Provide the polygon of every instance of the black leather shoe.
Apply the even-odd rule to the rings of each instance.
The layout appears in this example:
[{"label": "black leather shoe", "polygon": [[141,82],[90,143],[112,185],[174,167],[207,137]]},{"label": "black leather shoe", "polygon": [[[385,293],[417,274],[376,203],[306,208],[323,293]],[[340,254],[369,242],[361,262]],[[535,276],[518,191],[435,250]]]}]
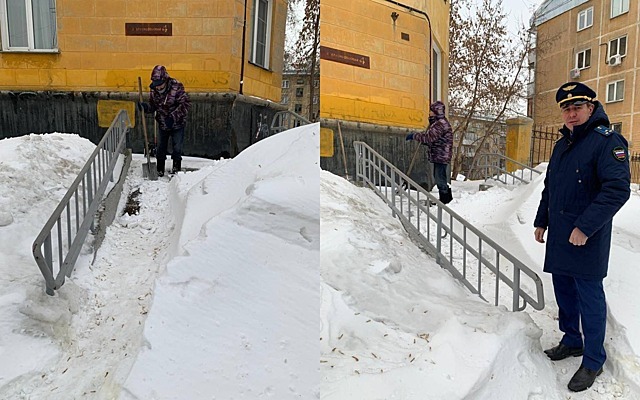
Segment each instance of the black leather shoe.
[{"label": "black leather shoe", "polygon": [[544,351],[547,356],[553,361],[561,360],[571,356],[577,357],[583,355],[583,348],[579,347],[569,347],[565,345],[561,343],[557,346]]},{"label": "black leather shoe", "polygon": [[571,391],[578,392],[583,391],[591,387],[597,377],[602,373],[603,369],[601,368],[598,370],[592,370],[581,365],[570,381],[568,387]]}]

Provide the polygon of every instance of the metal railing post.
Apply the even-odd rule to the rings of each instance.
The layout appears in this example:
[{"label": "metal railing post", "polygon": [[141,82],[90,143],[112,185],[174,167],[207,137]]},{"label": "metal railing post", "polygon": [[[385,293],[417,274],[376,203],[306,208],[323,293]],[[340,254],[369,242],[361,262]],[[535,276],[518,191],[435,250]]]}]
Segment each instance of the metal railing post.
[{"label": "metal railing post", "polygon": [[[35,260],[45,280],[46,293],[51,295],[64,284],[65,276],[70,276],[87,234],[94,226],[94,215],[97,211],[108,184],[110,180],[105,177],[112,177],[119,155],[124,149],[126,142],[126,133],[130,124],[126,111],[121,109],[107,131],[50,217],[34,241],[32,251]],[[54,250],[51,243],[56,244],[58,270],[53,269],[56,262],[53,258]],[[66,231],[63,231],[63,214],[66,214],[65,226]],[[119,131],[118,126],[126,127],[123,133]]]},{"label": "metal railing post", "polygon": [[[398,217],[412,237],[434,256],[439,265],[446,269],[466,287],[481,298],[486,301],[482,281],[494,279],[495,285],[485,284],[488,288],[494,287],[493,296],[495,305],[499,304],[504,287],[512,290],[512,297],[507,300],[511,305],[513,311],[522,311],[528,304],[538,310],[544,309],[544,294],[540,277],[509,252],[426,191],[396,167],[363,142],[355,141],[354,146],[356,153],[356,178],[375,192],[391,208],[393,217]],[[428,205],[424,213],[419,212],[421,208],[420,201],[422,195],[427,201],[435,203],[436,211],[432,212]],[[495,179],[508,179],[509,173],[503,175],[504,167],[494,166],[498,172]],[[484,256],[485,246],[487,252],[495,254],[495,261],[488,259]],[[477,269],[468,268],[469,259],[477,260]],[[470,234],[477,239],[477,245],[470,244]],[[421,230],[421,226],[426,222],[426,237]],[[435,238],[431,234],[431,224],[435,225]],[[514,278],[509,278],[506,274],[512,268]],[[417,211],[412,216],[412,203],[416,205]],[[407,190],[397,183],[407,182]],[[445,235],[449,235],[447,246],[443,241]],[[526,275],[527,281],[522,281],[522,273]],[[461,227],[461,234],[453,227]],[[487,160],[486,165],[494,164],[491,160]],[[414,199],[412,194],[414,190],[416,194]],[[523,303],[520,307],[520,298]]]}]

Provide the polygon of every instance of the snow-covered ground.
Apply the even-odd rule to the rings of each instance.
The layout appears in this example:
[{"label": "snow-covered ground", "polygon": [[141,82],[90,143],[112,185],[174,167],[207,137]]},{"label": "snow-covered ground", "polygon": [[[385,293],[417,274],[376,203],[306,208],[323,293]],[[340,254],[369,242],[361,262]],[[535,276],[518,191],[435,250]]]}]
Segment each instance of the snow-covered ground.
[{"label": "snow-covered ground", "polygon": [[605,281],[609,307],[607,345],[608,359],[603,373],[589,391],[578,393],[569,392],[566,385],[580,364],[580,357],[552,363],[541,350],[554,346],[561,338],[556,319],[557,311],[550,276],[541,271],[545,247],[534,241],[532,225],[543,185],[544,174],[528,185],[508,186],[498,184],[486,191],[479,191],[479,182],[453,182],[454,200],[449,207],[474,224],[536,271],[544,282],[546,309],[539,311],[528,308],[523,312],[513,313],[486,303],[473,295],[415,246],[397,219],[392,218],[390,210],[370,189],[357,187],[330,173],[321,172],[321,345],[322,398],[328,400],[357,399],[379,400],[386,399],[483,399],[534,399],[640,399],[640,302],[634,300],[636,283],[640,281],[637,259],[640,254],[639,213],[640,195],[636,184],[631,198],[614,220],[614,239],[609,277]]},{"label": "snow-covered ground", "polygon": [[[44,281],[30,253],[33,240],[94,147],[89,141],[67,134],[32,135],[0,141],[0,361],[0,399],[198,399],[317,398],[319,389],[318,347],[319,271],[319,128],[317,124],[290,130],[259,142],[232,160],[215,161],[186,158],[182,166],[199,169],[153,182],[142,178],[140,155],[134,157],[117,215],[96,255],[86,245],[74,272],[54,298],[44,294]],[[122,214],[127,194],[138,190],[141,209],[137,215]]]},{"label": "snow-covered ground", "polygon": [[[610,274],[605,281],[609,310],[606,369],[590,390],[576,394],[565,388],[581,358],[550,362],[541,351],[560,340],[550,277],[540,271],[545,248],[533,240],[532,222],[542,186],[542,176],[529,185],[497,186],[478,192],[479,182],[453,182],[453,209],[539,272],[545,287],[546,309],[513,313],[486,303],[467,291],[412,242],[397,220],[375,194],[318,168],[318,124],[288,131],[257,143],[232,160],[213,161],[187,158],[182,165],[199,169],[153,182],[142,179],[140,155],[134,158],[117,216],[96,255],[87,244],[71,277],[53,298],[44,293],[43,279],[31,255],[31,243],[94,147],[76,135],[57,134],[24,136],[0,141],[0,394],[0,399],[266,399],[387,400],[640,399],[640,302],[635,300],[640,244],[640,195],[636,184],[631,198],[615,219]],[[140,213],[122,214],[126,195],[139,189]]]}]

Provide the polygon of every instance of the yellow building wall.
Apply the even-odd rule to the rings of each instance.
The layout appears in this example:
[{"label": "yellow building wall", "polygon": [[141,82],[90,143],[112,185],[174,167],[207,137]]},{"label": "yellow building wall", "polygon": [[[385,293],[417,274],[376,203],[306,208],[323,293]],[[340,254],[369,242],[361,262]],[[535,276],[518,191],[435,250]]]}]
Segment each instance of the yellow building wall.
[{"label": "yellow building wall", "polygon": [[[640,151],[640,134],[636,133],[640,126],[640,45],[639,4],[630,4],[629,12],[610,19],[611,1],[604,2],[588,2],[579,6],[537,26],[534,111],[533,116],[535,125],[561,127],[563,123],[560,111],[555,101],[555,94],[559,86],[568,81],[578,81],[586,84],[597,92],[597,99],[602,103],[611,123],[622,123],[622,132],[629,142],[631,151]],[[607,46],[610,40],[627,35],[626,55],[620,65],[614,66],[606,64]],[[570,78],[569,71],[575,67],[576,52],[591,48],[591,67],[581,70],[579,78]],[[624,78],[625,84],[624,101],[606,103],[607,84]],[[594,8],[593,26],[577,33],[577,16],[579,12],[590,7]]]},{"label": "yellow building wall", "polygon": [[[148,85],[152,68],[158,64],[165,65],[171,76],[181,81],[189,92],[239,92],[240,80],[244,0],[133,0],[57,0],[58,47],[60,53],[24,53],[0,52],[0,90],[101,91],[115,91],[128,92],[137,91],[137,77],[141,75],[144,85]],[[273,9],[271,64],[269,71],[248,63],[252,31],[251,20],[253,1],[248,0],[244,93],[276,101],[280,101],[280,92],[287,0],[276,0]],[[172,36],[125,36],[125,23],[172,23]]]},{"label": "yellow building wall", "polygon": [[[449,4],[443,2],[409,1],[403,4],[426,12],[431,22],[431,31],[426,17],[418,12],[412,12],[391,2],[380,0],[321,0],[321,46],[370,57],[370,69],[354,66],[326,59],[320,61],[321,84],[320,89],[320,118],[356,121],[391,126],[423,128],[427,123],[431,86],[429,79],[431,60],[429,44],[430,35],[442,51],[442,92],[447,94],[448,58],[448,30]],[[392,13],[397,13],[398,17],[393,21]],[[409,41],[402,37],[408,35]]]}]

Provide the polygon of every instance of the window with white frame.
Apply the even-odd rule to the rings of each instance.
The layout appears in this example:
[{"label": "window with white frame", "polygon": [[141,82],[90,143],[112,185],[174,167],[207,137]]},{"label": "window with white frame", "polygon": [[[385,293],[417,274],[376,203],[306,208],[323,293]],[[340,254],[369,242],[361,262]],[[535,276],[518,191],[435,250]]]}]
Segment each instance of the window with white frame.
[{"label": "window with white frame", "polygon": [[590,65],[591,49],[587,49],[576,54],[576,68],[579,69],[584,69],[590,67]]},{"label": "window with white frame", "polygon": [[56,0],[0,0],[0,35],[3,51],[32,51],[36,52],[57,51]]},{"label": "window with white frame", "polygon": [[593,7],[591,7],[581,11],[578,13],[577,22],[577,30],[579,31],[587,28],[592,26],[593,24]]},{"label": "window with white frame", "polygon": [[624,99],[624,80],[621,80],[613,82],[607,84],[607,96],[606,103],[621,101]]},{"label": "window with white frame", "polygon": [[289,102],[289,96],[287,95],[282,95],[281,105],[282,104],[288,104]]},{"label": "window with white frame", "polygon": [[319,101],[319,97],[318,95],[314,95],[312,103],[315,105],[316,103],[317,105]]},{"label": "window with white frame", "polygon": [[284,79],[283,81],[282,79],[282,88],[286,88],[285,89],[289,88],[289,80]]},{"label": "window with white frame", "polygon": [[615,55],[619,55],[622,57],[626,56],[626,46],[627,38],[628,37],[624,36],[611,40],[609,43],[608,49],[609,53],[608,58],[610,58]]},{"label": "window with white frame", "polygon": [[442,53],[438,46],[434,43],[433,47],[432,64],[432,97],[431,101],[433,102],[441,99],[441,91],[442,61]]},{"label": "window with white frame", "polygon": [[620,15],[628,12],[629,10],[629,0],[612,0],[611,3],[611,18],[613,18]]},{"label": "window with white frame", "polygon": [[622,124],[621,122],[619,123],[612,123],[610,126],[610,128],[620,134],[622,134]]},{"label": "window with white frame", "polygon": [[253,19],[252,51],[250,60],[253,63],[267,69],[269,68],[270,44],[272,17],[272,12],[273,0],[254,0]]}]

